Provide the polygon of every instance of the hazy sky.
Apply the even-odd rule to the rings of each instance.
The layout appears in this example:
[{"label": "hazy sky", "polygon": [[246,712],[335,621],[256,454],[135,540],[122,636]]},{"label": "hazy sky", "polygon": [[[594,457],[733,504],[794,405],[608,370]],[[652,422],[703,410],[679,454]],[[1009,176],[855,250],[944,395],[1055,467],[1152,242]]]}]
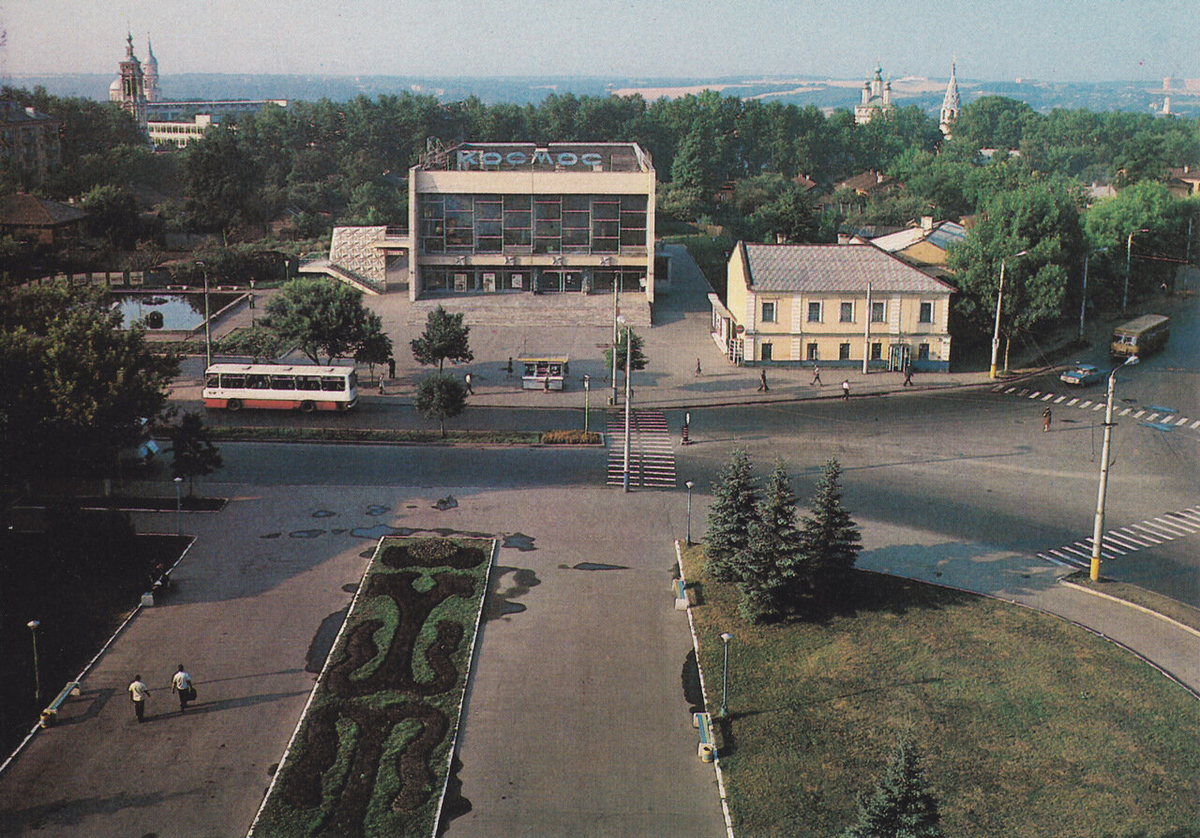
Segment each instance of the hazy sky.
[{"label": "hazy sky", "polygon": [[502,0],[301,0],[0,0],[0,18],[8,35],[3,68],[12,75],[66,72],[116,73],[127,31],[132,31],[138,57],[145,60],[147,34],[151,37],[162,75],[191,72],[457,76],[581,75],[615,77],[796,75],[862,79],[879,60],[887,75],[945,77],[956,54],[960,77],[1001,80],[1023,77],[1058,81],[1159,80],[1164,76],[1200,77],[1200,54],[1193,44],[1195,0],[986,0],[883,2],[864,0],[557,0],[553,2]]}]

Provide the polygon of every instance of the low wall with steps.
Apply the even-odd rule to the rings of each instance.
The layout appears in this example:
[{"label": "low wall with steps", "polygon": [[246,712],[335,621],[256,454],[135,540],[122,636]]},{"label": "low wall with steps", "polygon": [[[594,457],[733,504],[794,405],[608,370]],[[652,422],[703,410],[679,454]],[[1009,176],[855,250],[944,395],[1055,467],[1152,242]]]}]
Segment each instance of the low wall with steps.
[{"label": "low wall with steps", "polygon": [[[452,313],[463,312],[466,325],[504,326],[525,320],[531,323],[548,325],[590,327],[611,325],[613,308],[611,296],[604,295],[515,293],[460,296],[428,297],[404,304],[404,323],[423,328],[428,314],[439,305]],[[641,295],[631,293],[621,297],[620,312],[631,327],[644,329],[651,327],[651,307]]]}]

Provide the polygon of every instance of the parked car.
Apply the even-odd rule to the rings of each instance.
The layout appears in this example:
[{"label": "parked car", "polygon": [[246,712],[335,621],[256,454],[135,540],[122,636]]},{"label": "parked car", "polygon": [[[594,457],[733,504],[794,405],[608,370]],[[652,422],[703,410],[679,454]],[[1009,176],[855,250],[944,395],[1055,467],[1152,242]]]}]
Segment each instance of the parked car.
[{"label": "parked car", "polygon": [[1060,374],[1060,380],[1068,384],[1082,386],[1098,382],[1104,377],[1104,372],[1097,367],[1089,364],[1076,363]]}]

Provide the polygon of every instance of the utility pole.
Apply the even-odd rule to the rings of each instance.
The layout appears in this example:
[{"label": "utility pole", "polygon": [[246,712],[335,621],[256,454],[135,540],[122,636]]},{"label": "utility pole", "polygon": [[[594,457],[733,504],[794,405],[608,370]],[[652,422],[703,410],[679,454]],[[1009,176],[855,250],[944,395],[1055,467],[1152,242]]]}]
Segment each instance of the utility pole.
[{"label": "utility pole", "polygon": [[[1094,522],[1092,551],[1090,565],[1090,580],[1099,581],[1102,543],[1104,527],[1106,495],[1108,479],[1111,438],[1115,380],[1118,368],[1109,373],[1104,428],[1097,505]],[[1139,363],[1136,355],[1128,358],[1122,366]]]},{"label": "utility pole", "polygon": [[[627,346],[625,377],[625,412],[623,491],[628,493],[630,488],[630,458],[631,436],[631,363],[632,341],[630,328],[626,326],[625,334]],[[616,347],[614,347],[614,358],[616,351]]]},{"label": "utility pole", "polygon": [[199,260],[196,264],[202,269],[204,290],[205,336],[205,354],[206,360],[205,371],[212,365],[211,348],[210,314],[209,299],[209,281],[205,263]]},{"label": "utility pole", "polygon": [[871,302],[872,289],[869,282],[867,288],[866,303],[864,337],[864,354],[862,371],[864,375],[868,374],[868,362],[870,354],[870,332],[871,312],[872,300]]},{"label": "utility pole", "polygon": [[989,378],[995,380],[997,376],[1000,322],[1005,271],[1006,258],[1014,258],[1024,255],[1028,252],[1023,250],[1001,260],[1000,276],[992,348],[990,371]]},{"label": "utility pole", "polygon": [[1132,239],[1135,233],[1140,232],[1148,232],[1150,228],[1142,228],[1130,232],[1127,239],[1127,256],[1122,303],[1122,312],[1125,313],[1127,306],[1128,292],[1131,268],[1131,249]]}]

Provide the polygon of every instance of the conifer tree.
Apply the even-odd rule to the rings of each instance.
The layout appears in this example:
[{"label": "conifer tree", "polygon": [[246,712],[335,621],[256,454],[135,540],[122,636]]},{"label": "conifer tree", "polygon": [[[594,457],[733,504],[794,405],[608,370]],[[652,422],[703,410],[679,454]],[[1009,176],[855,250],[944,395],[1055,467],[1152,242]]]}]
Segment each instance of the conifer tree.
[{"label": "conifer tree", "polygon": [[742,569],[741,591],[743,596],[741,607],[744,616],[753,623],[777,618],[794,609],[803,592],[802,563],[803,542],[797,524],[796,499],[783,461],[778,458],[766,486],[763,500],[758,505],[756,519],[749,524],[748,544]]},{"label": "conifer tree", "polygon": [[715,499],[708,516],[708,530],[705,537],[706,551],[706,571],[720,581],[738,581],[741,577],[738,571],[739,557],[747,548],[749,526],[757,514],[758,493],[748,451],[739,448],[733,451],[727,464],[718,477],[718,482],[713,486]]},{"label": "conifer tree", "polygon": [[801,532],[804,559],[808,566],[808,574],[813,593],[817,596],[837,595],[848,581],[858,552],[862,549],[860,532],[841,502],[840,465],[835,458],[827,462],[823,474],[816,487],[811,503],[811,514],[804,517]]},{"label": "conifer tree", "polygon": [[860,796],[858,820],[841,834],[841,838],[941,838],[940,818],[936,799],[929,790],[925,775],[919,764],[919,754],[910,737],[906,736],[900,740],[883,777],[877,781],[873,794],[869,798]]}]

